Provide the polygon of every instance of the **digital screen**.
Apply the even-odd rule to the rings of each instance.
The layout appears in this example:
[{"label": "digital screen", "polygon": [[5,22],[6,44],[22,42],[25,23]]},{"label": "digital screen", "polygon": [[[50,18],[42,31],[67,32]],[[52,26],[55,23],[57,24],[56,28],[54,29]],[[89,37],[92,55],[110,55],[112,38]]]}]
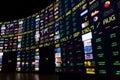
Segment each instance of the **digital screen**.
[{"label": "digital screen", "polygon": [[[40,52],[39,48],[48,46],[53,45],[55,46],[54,52],[55,58],[55,71],[59,73],[75,73],[86,74],[99,75],[120,76],[120,22],[119,24],[120,18],[120,1],[118,0],[57,0],[49,6],[45,8],[37,13],[22,19],[12,21],[8,22],[1,22],[0,25],[0,53],[8,52],[11,51],[16,51],[17,57],[16,71],[39,71],[40,61],[40,56],[41,52]],[[1,69],[1,64],[2,58],[3,57],[0,57],[0,67]],[[1,56],[3,55],[1,54],[0,55]]]}]

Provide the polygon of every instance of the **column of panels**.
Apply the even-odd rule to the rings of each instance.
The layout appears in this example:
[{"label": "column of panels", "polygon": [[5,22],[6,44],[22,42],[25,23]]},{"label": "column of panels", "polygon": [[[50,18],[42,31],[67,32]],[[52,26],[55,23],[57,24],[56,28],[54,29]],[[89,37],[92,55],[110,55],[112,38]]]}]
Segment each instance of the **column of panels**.
[{"label": "column of panels", "polygon": [[[108,75],[112,76],[115,75],[119,75],[119,67],[118,69],[119,61],[118,57],[119,55],[119,44],[118,40],[119,42],[118,36],[119,38],[119,27],[116,10],[114,5],[112,5],[116,3],[117,2],[110,0],[112,1],[108,0],[103,0],[101,1],[90,1],[89,4],[90,7],[89,7],[91,18],[91,28],[93,35],[93,41],[92,39],[93,47],[93,52],[95,53],[94,57],[95,55],[96,67],[96,74],[104,75]],[[112,67],[112,71],[111,69]]]},{"label": "column of panels", "polygon": [[81,24],[80,24],[82,29],[81,33],[82,31],[82,38],[84,51],[84,55],[85,59],[84,64],[86,72],[86,74],[95,74],[95,63],[93,50],[92,37],[93,39],[92,34],[90,27],[90,17],[89,13],[88,4],[89,4],[87,0],[83,0],[84,3],[82,4],[80,8],[80,12]]},{"label": "column of panels", "polygon": [[60,28],[61,38],[61,42],[62,58],[62,72],[67,72],[67,73],[71,72],[69,73],[82,72],[80,73],[84,72],[83,68],[84,70],[83,66],[82,68],[83,64],[84,56],[82,54],[82,50],[80,50],[82,47],[81,42],[82,44],[80,31],[81,30],[80,25],[78,20],[80,20],[80,17],[78,17],[79,15],[79,10],[76,9],[80,7],[75,7],[79,1],[77,1],[73,2],[73,0],[69,1],[68,0],[66,1],[61,1],[60,3],[61,11],[60,15],[61,15],[63,19],[61,20],[60,21]]},{"label": "column of panels", "polygon": [[78,3],[82,3],[78,0],[74,1],[75,0],[71,0],[71,4],[72,8],[71,16],[72,22],[71,21],[72,25],[71,23],[72,27],[72,30],[73,34],[72,32],[73,37],[72,40],[73,50],[75,61],[74,60],[75,73],[84,74],[85,73],[84,60],[85,60],[84,57],[84,52],[82,40],[81,34],[82,36],[81,30],[82,30],[80,22],[81,20],[80,16],[81,6],[83,3],[84,3],[83,1],[82,4],[78,4]]},{"label": "column of panels", "polygon": [[[2,69],[2,63],[3,51],[2,50],[4,49],[0,49],[0,72]],[[2,47],[1,43],[2,45],[4,42],[4,38],[0,38],[0,47]],[[0,31],[1,33],[2,24],[1,22],[0,25]],[[0,34],[0,36],[1,36],[1,35]]]},{"label": "column of panels", "polygon": [[[61,66],[62,68],[62,72],[68,72],[69,71],[68,68],[67,63],[68,59],[67,55],[68,57],[67,52],[66,48],[67,46],[66,43],[67,45],[67,40],[65,39],[66,35],[66,31],[67,33],[66,28],[67,26],[65,24],[66,20],[65,19],[65,10],[66,8],[66,12],[69,10],[68,5],[69,4],[65,5],[67,4],[65,3],[66,1],[60,1],[59,2],[59,9],[60,13],[59,14],[62,18],[62,20],[60,20],[60,38],[61,36],[60,43],[61,49],[62,55],[61,53],[62,58],[62,62]],[[66,7],[64,6],[66,5],[67,6]],[[69,1],[67,0],[67,1],[67,2]],[[68,27],[69,27],[69,26],[68,25]]]},{"label": "column of panels", "polygon": [[16,71],[21,71],[21,65],[22,61],[20,60],[22,60],[21,56],[22,44],[22,30],[23,24],[23,20],[19,20],[18,23],[19,24],[18,31],[18,39],[17,50],[19,51],[16,52],[17,56]]},{"label": "column of panels", "polygon": [[[2,66],[3,54],[3,44],[5,46],[7,46],[7,44],[5,45],[4,42],[5,44],[4,38],[0,37],[0,71],[2,71]],[[4,32],[3,32],[5,28],[3,25],[3,23],[0,23],[0,34],[1,32],[0,36],[4,35]],[[3,31],[2,32],[2,30],[3,30]]]},{"label": "column of panels", "polygon": [[[116,9],[115,5],[117,2],[118,1],[111,0],[109,1],[101,1],[101,6],[103,13],[102,11],[103,17],[102,25],[104,26],[104,27],[105,44],[103,45],[107,46],[104,48],[107,50],[105,50],[107,55],[106,56],[108,60],[107,59],[107,63],[109,63],[107,67],[108,68],[109,66],[108,74],[108,76],[110,72],[110,76],[116,75],[120,75],[120,70],[119,65],[120,61],[119,56],[120,58],[119,51],[120,53],[119,47],[120,49],[119,35],[120,37],[119,31],[120,33],[120,28],[119,24],[120,26],[118,12],[116,12],[117,7]],[[112,67],[112,71],[111,69]]]},{"label": "column of panels", "polygon": [[40,34],[39,30],[40,24],[39,25],[40,18],[39,14],[36,15],[35,24],[35,37],[34,35],[35,39],[35,44],[36,48],[35,53],[35,71],[39,71],[39,63],[40,57],[39,46],[40,42],[39,44],[40,40]]},{"label": "column of panels", "polygon": [[[19,39],[19,43],[20,42],[22,46],[21,45],[22,49],[22,52],[20,48],[20,50],[17,54],[18,58],[17,61],[18,59],[17,65],[18,69],[17,67],[17,71],[23,71],[21,72],[26,71],[35,71],[35,57],[36,59],[35,54],[35,49],[33,49],[35,44],[35,37],[34,39],[35,31],[34,33],[35,25],[35,17],[29,17],[25,18],[22,22],[20,22],[22,25],[22,35],[18,37],[22,37],[22,39]],[[19,28],[20,30],[21,32],[21,27]]]},{"label": "column of panels", "polygon": [[44,26],[44,12],[43,14],[44,10],[45,9],[41,10],[40,15],[40,28],[39,26],[40,30],[40,47],[43,47],[44,43],[43,45],[44,41],[44,36],[43,38],[44,32],[43,30]]},{"label": "column of panels", "polygon": [[61,36],[60,32],[59,28],[60,30],[60,22],[58,21],[57,20],[60,16],[59,15],[59,11],[60,13],[59,8],[60,10],[59,6],[59,2],[55,2],[54,5],[54,17],[56,20],[55,20],[54,29],[55,33],[54,31],[54,37],[55,51],[55,71],[57,72],[61,72],[61,61],[62,63],[61,58],[61,53],[60,40],[60,34]]}]

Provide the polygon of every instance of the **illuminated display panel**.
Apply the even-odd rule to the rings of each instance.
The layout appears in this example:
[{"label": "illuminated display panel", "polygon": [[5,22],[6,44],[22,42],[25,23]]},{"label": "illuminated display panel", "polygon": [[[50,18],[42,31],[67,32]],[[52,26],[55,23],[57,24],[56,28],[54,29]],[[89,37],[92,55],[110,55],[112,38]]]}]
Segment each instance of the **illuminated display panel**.
[{"label": "illuminated display panel", "polygon": [[1,70],[2,64],[2,55],[4,55],[4,52],[15,51],[16,51],[17,56],[16,71],[21,71],[25,72],[30,71],[39,71],[40,61],[40,52],[39,48],[48,46],[53,45],[55,46],[54,52],[55,58],[55,71],[59,73],[59,72],[66,73],[73,73],[99,75],[108,75],[112,76],[116,75],[120,75],[120,41],[119,36],[120,38],[120,22],[119,24],[120,18],[120,1],[118,0],[100,0],[102,1],[96,0],[57,0],[49,6],[37,13],[28,17],[18,20],[7,22],[1,22],[0,25],[0,71],[3,71]]}]

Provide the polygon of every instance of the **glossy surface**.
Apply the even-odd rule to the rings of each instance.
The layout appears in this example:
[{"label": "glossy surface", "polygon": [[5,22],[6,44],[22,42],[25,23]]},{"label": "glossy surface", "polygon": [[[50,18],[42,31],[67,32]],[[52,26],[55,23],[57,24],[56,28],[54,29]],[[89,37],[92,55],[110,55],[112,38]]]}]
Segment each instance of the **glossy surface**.
[{"label": "glossy surface", "polygon": [[43,75],[32,73],[0,73],[0,80],[57,80],[57,76],[55,75]]},{"label": "glossy surface", "polygon": [[58,74],[60,75],[54,74],[46,74],[32,73],[0,73],[0,80],[120,80],[120,76],[115,77],[113,76],[114,77],[109,76],[105,76],[95,75],[87,75],[73,74]]}]

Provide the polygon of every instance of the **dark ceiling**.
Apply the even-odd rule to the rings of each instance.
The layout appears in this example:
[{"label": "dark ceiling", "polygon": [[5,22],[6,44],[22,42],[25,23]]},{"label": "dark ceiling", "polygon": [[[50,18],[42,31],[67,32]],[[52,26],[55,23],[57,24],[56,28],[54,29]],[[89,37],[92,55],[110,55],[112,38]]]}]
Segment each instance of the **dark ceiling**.
[{"label": "dark ceiling", "polygon": [[42,9],[46,7],[51,4],[51,3],[55,1],[56,0],[1,0],[0,3],[0,22],[9,21],[17,19],[20,19],[31,15],[35,13],[40,11]]}]

